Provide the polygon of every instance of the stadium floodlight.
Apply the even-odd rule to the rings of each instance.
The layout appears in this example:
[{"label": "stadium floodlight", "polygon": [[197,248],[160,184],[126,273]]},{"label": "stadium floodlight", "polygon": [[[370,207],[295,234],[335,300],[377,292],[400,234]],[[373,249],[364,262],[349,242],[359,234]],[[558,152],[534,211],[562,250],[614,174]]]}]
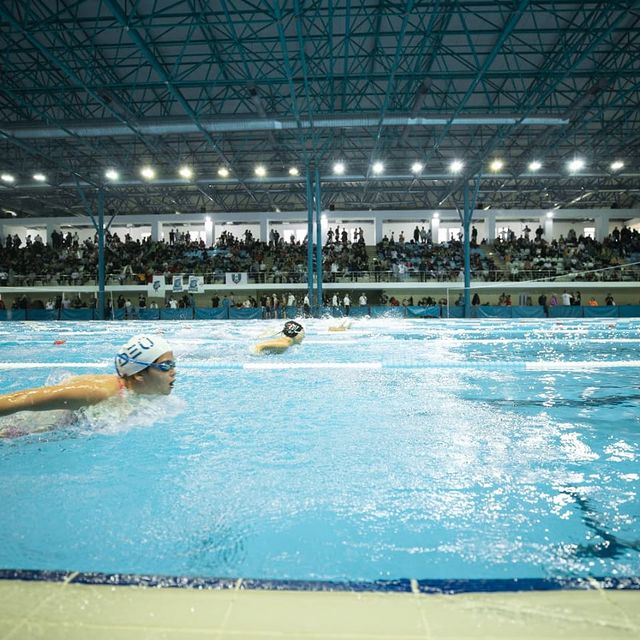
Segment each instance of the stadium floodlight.
[{"label": "stadium floodlight", "polygon": [[333,167],[333,173],[337,175],[341,175],[345,173],[346,168],[344,163],[342,162],[336,162]]},{"label": "stadium floodlight", "polygon": [[46,176],[42,173],[36,173],[33,175],[33,179],[39,182],[45,182],[46,180]]},{"label": "stadium floodlight", "polygon": [[490,168],[492,172],[498,172],[502,170],[504,166],[504,162],[500,159],[495,159],[490,163]]},{"label": "stadium floodlight", "polygon": [[227,167],[223,166],[218,169],[218,176],[222,177],[223,178],[227,178],[230,174],[229,170]]},{"label": "stadium floodlight", "polygon": [[618,160],[611,163],[610,168],[613,171],[617,171],[621,170],[624,166],[624,162],[619,160]]},{"label": "stadium floodlight", "polygon": [[155,176],[155,171],[152,167],[148,166],[144,166],[140,171],[140,175],[141,173],[142,177],[148,180],[152,180]]},{"label": "stadium floodlight", "polygon": [[460,160],[454,160],[450,163],[449,167],[449,171],[452,173],[456,174],[461,172],[464,166],[464,163]]},{"label": "stadium floodlight", "polygon": [[411,171],[415,174],[420,174],[425,166],[422,163],[418,162],[414,162],[411,167]]},{"label": "stadium floodlight", "polygon": [[119,178],[119,173],[114,169],[108,169],[105,173],[105,177],[109,180],[113,181],[117,181]]},{"label": "stadium floodlight", "polygon": [[255,175],[262,178],[266,176],[267,175],[267,171],[265,166],[261,165],[257,165],[255,168]]},{"label": "stadium floodlight", "polygon": [[539,161],[533,161],[529,163],[528,167],[529,171],[534,172],[539,171],[542,167],[542,163]]},{"label": "stadium floodlight", "polygon": [[288,173],[292,176],[299,176],[300,173],[298,168],[294,166],[292,166],[291,168],[290,166]]},{"label": "stadium floodlight", "polygon": [[585,161],[580,158],[575,158],[567,163],[567,167],[570,173],[576,173],[582,170],[585,166]]},{"label": "stadium floodlight", "polygon": [[13,175],[6,173],[4,173],[0,175],[0,179],[5,182],[9,183],[13,183],[15,181],[15,177]]},{"label": "stadium floodlight", "polygon": [[193,175],[193,170],[188,166],[181,166],[179,170],[179,174],[182,178],[187,179],[191,179]]},{"label": "stadium floodlight", "polygon": [[384,165],[382,162],[378,161],[372,164],[372,172],[377,175],[382,174],[384,171]]}]

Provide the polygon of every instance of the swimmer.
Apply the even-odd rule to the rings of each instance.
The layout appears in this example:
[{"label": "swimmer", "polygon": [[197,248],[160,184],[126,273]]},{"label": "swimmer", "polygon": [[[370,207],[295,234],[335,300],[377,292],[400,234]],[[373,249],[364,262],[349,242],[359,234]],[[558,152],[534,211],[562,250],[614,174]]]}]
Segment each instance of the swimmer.
[{"label": "swimmer", "polygon": [[304,328],[300,323],[291,320],[286,322],[282,330],[271,339],[259,343],[252,348],[252,353],[257,355],[263,352],[272,352],[279,353],[283,352],[291,346],[295,344],[300,344],[305,336]]},{"label": "swimmer", "polygon": [[0,417],[24,411],[74,410],[93,405],[113,397],[122,396],[127,392],[148,395],[170,395],[176,376],[174,356],[170,346],[163,338],[153,335],[139,335],[130,339],[119,351],[115,359],[116,374],[97,374],[76,376],[56,385],[28,389],[0,396]]},{"label": "swimmer", "polygon": [[328,327],[328,331],[333,332],[340,332],[345,331],[351,328],[352,323],[350,319],[345,319],[338,325]]}]

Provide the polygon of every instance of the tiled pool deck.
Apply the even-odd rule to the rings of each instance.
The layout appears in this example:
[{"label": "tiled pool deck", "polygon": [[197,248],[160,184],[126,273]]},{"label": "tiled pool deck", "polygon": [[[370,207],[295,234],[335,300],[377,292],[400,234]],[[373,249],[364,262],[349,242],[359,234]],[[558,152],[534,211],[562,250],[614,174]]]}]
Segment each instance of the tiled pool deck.
[{"label": "tiled pool deck", "polygon": [[611,639],[640,637],[640,590],[604,589],[477,593],[446,595],[420,592],[318,591],[243,588],[242,581],[227,584],[222,588],[162,588],[150,586],[112,586],[108,584],[77,584],[69,581],[11,580],[0,580],[0,639],[81,639],[196,639],[200,638],[273,640],[328,639],[342,640],[397,639],[490,639],[494,640],[539,638],[545,640],[583,638]]}]

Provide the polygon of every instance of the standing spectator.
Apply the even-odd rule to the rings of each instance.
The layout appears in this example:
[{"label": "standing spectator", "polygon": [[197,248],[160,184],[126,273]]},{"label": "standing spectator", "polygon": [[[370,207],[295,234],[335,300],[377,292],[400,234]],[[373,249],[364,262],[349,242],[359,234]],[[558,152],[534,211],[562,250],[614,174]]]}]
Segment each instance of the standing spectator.
[{"label": "standing spectator", "polygon": [[348,293],[346,293],[343,299],[343,304],[345,312],[345,315],[349,316],[350,315],[350,311],[351,301]]},{"label": "standing spectator", "polygon": [[561,296],[562,302],[562,306],[571,306],[573,297],[572,296],[567,290],[564,290],[564,291]]},{"label": "standing spectator", "polygon": [[366,307],[367,305],[367,298],[365,294],[363,293],[362,293],[359,298],[359,306],[362,307]]},{"label": "standing spectator", "polygon": [[611,293],[608,293],[605,299],[605,302],[606,306],[615,306],[616,304],[613,297]]}]

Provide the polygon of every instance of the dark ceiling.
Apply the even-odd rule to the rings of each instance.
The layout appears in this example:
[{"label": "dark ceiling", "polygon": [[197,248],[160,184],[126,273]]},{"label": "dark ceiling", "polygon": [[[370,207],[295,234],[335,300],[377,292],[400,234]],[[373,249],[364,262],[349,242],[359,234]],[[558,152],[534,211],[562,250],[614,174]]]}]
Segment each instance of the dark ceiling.
[{"label": "dark ceiling", "polygon": [[[461,205],[464,180],[478,186],[478,204],[494,208],[637,207],[640,201],[640,1],[599,2],[476,0],[463,1],[261,0],[0,0],[0,173],[14,176],[14,182],[0,180],[0,216],[84,215],[86,205],[95,206],[97,189],[104,187],[108,209],[121,213],[307,210],[306,172],[321,175],[322,207],[341,210],[450,208]],[[138,173],[145,163],[155,167],[157,179],[145,182]],[[586,167],[572,175],[565,164],[582,157]],[[177,169],[185,163],[194,169],[193,179],[179,178]],[[454,176],[448,167],[455,158],[465,161],[463,172]],[[345,162],[345,176],[332,175],[335,161]],[[108,168],[120,171],[118,183],[104,179]],[[488,165],[500,157],[505,166],[494,174]],[[382,176],[371,172],[374,161],[385,162]],[[254,176],[258,161],[267,168],[266,178]],[[528,169],[532,159],[543,163],[538,172]],[[417,161],[424,167],[416,176],[410,168]],[[231,171],[226,179],[217,175],[223,165]],[[624,161],[624,168],[611,170],[613,160]],[[37,171],[47,176],[43,183],[32,178]],[[298,168],[300,176],[289,176],[290,167]]]}]

